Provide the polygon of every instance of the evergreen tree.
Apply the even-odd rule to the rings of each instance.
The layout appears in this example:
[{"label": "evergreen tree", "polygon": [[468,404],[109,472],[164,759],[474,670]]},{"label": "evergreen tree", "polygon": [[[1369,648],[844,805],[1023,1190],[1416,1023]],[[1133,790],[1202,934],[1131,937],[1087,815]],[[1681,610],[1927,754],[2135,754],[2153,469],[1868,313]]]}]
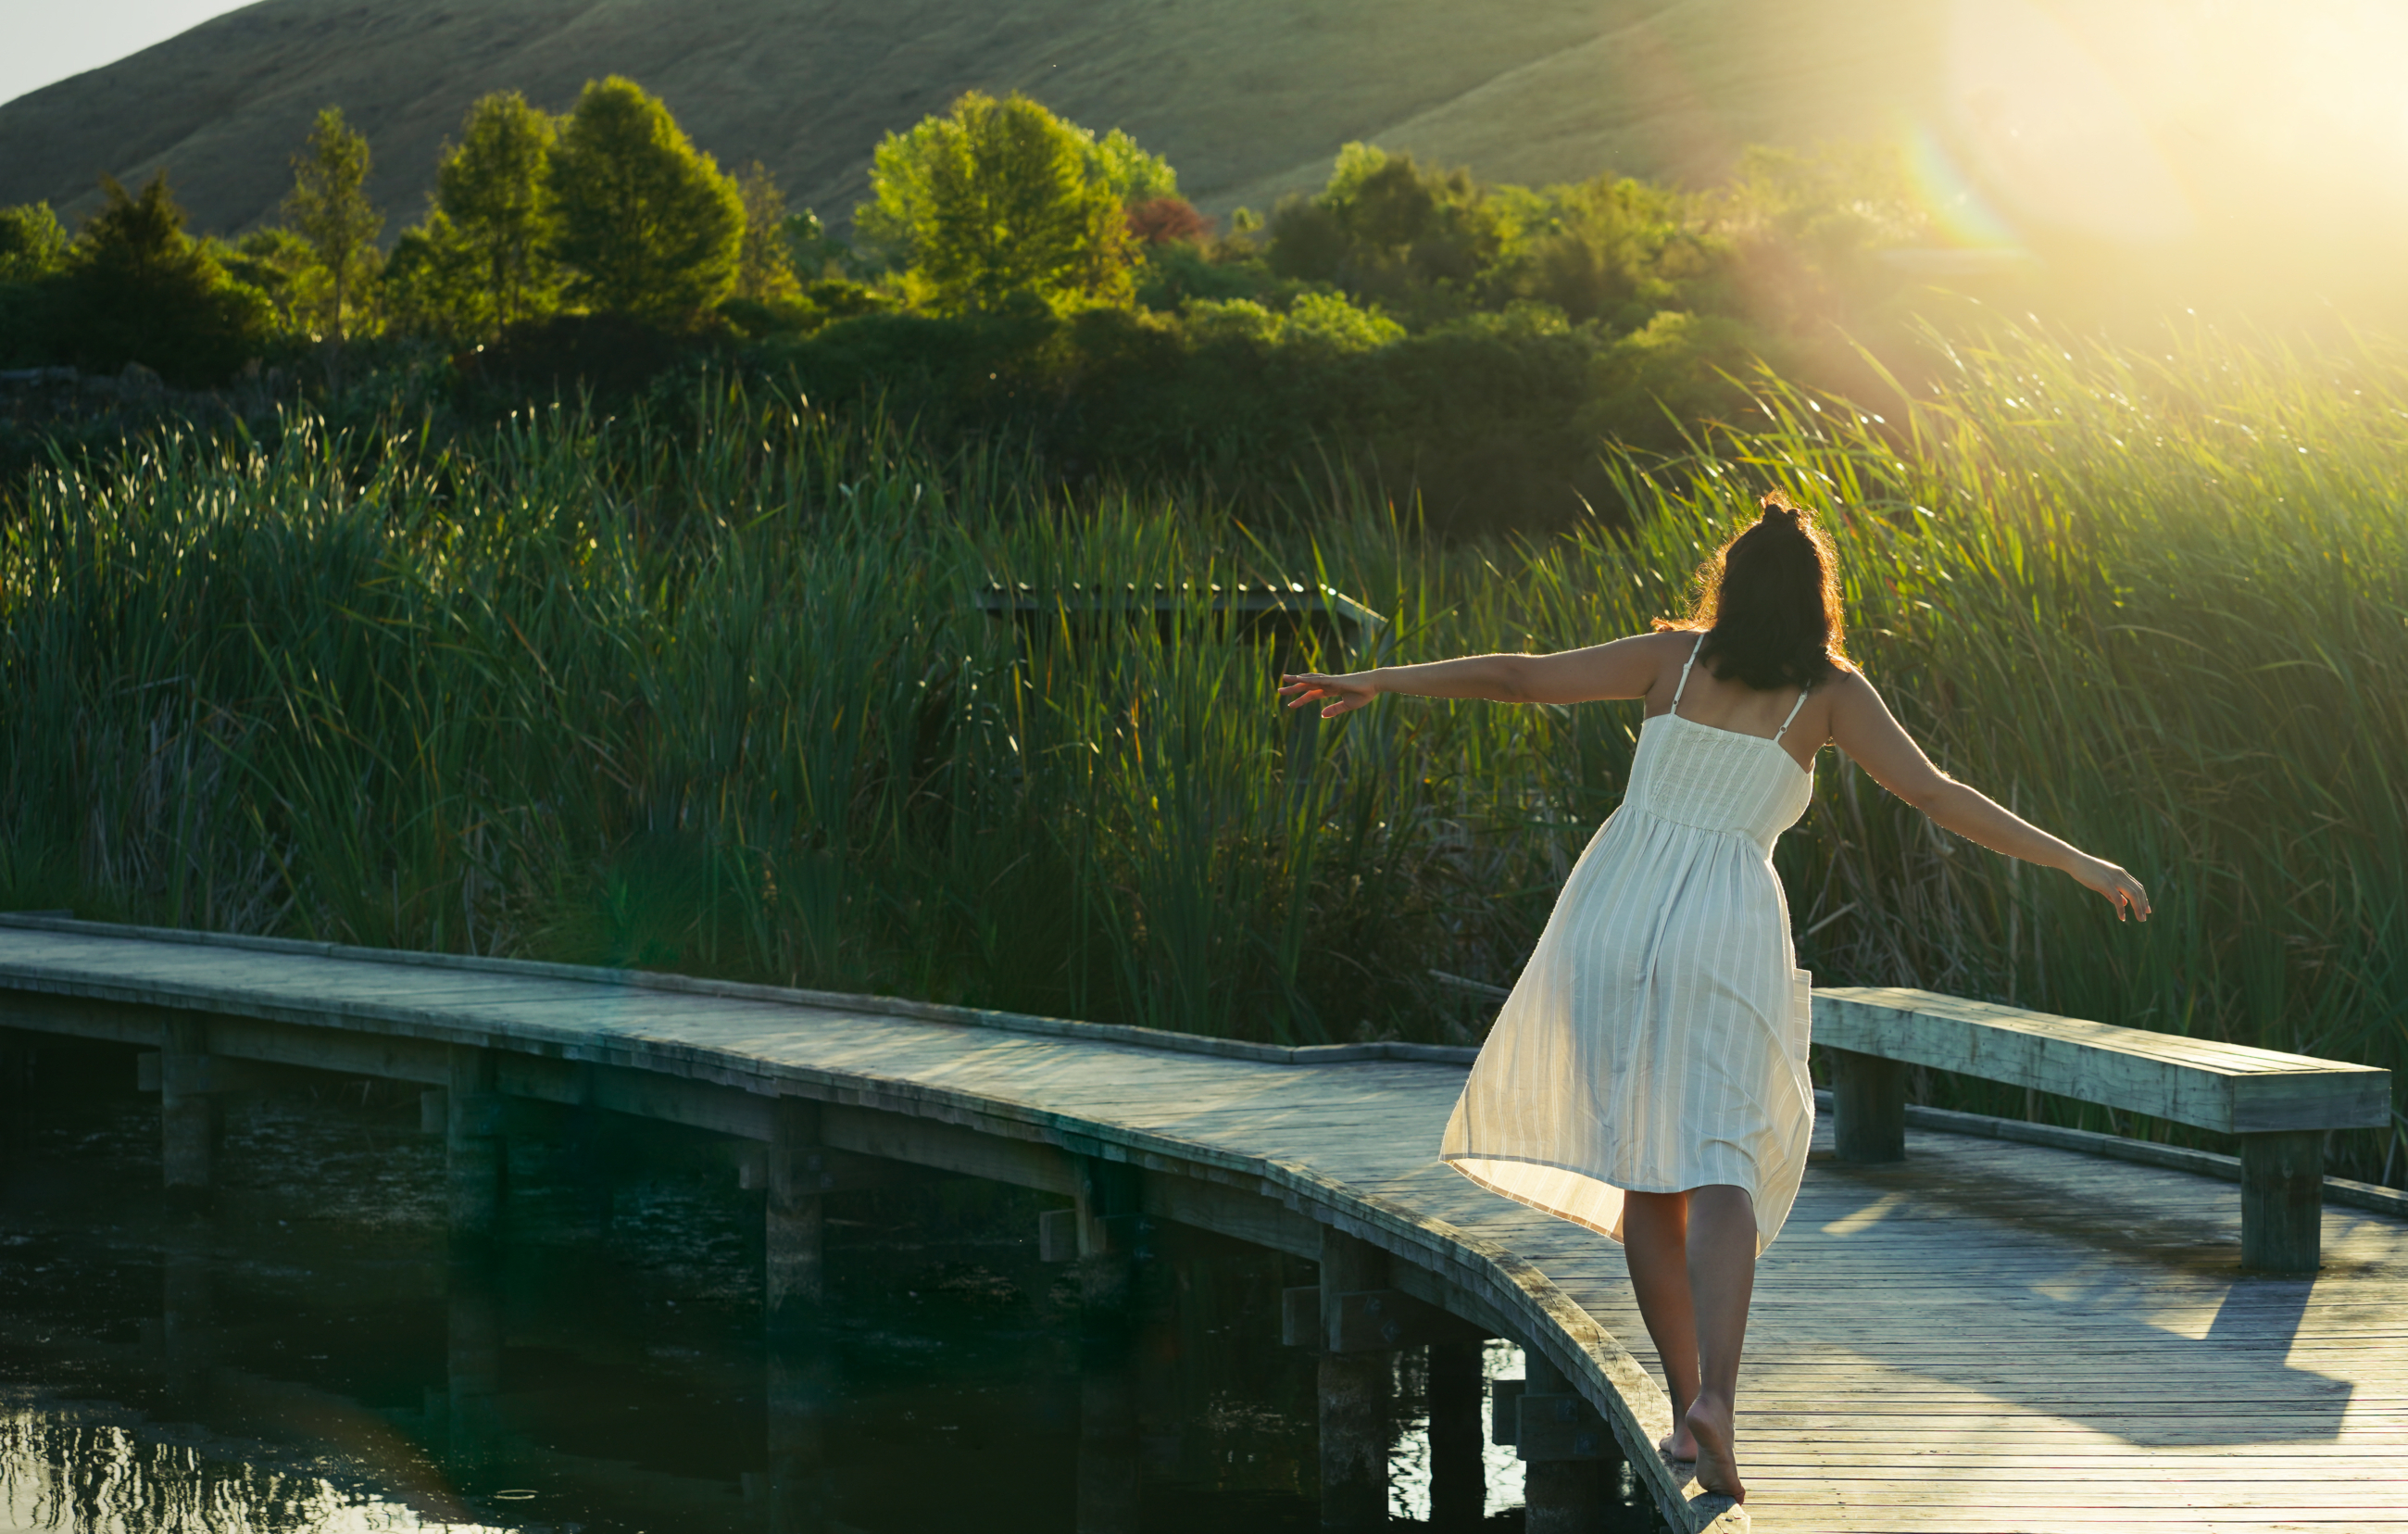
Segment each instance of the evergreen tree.
[{"label": "evergreen tree", "polygon": [[429,251],[449,265],[473,266],[478,297],[472,312],[457,312],[457,280],[446,284],[454,290],[450,329],[487,337],[508,324],[549,313],[557,305],[559,272],[549,249],[555,233],[554,208],[545,171],[559,132],[554,119],[532,107],[516,92],[492,93],[474,103],[464,121],[460,144],[446,144],[440,154],[436,196],[438,214],[420,231]]},{"label": "evergreen tree", "polygon": [[556,254],[571,272],[570,294],[590,307],[669,324],[688,323],[727,295],[736,281],[744,223],[743,204],[735,183],[681,131],[664,104],[627,79],[616,77],[585,86],[552,152],[547,182],[557,208]]},{"label": "evergreen tree", "polygon": [[322,108],[308,136],[307,152],[294,156],[294,186],[282,206],[286,221],[310,248],[322,332],[329,342],[339,345],[378,262],[376,240],[383,226],[383,217],[367,199],[364,188],[371,165],[366,137],[348,127],[338,108]]},{"label": "evergreen tree", "polygon": [[69,251],[55,351],[89,371],[115,372],[131,361],[142,362],[174,382],[201,385],[217,382],[255,353],[270,324],[270,305],[259,292],[232,280],[208,249],[184,232],[185,212],[174,202],[163,171],[133,195],[112,179],[103,178],[105,207],[84,224]]},{"label": "evergreen tree", "polygon": [[1058,309],[1082,302],[1114,302],[1128,295],[1132,240],[1125,225],[1120,182],[1142,193],[1171,179],[1131,143],[1116,143],[1109,159],[1087,134],[1023,95],[1001,100],[973,92],[960,98],[947,116],[925,120],[904,136],[889,134],[877,149],[871,179],[876,200],[856,219],[873,239],[909,254],[907,283],[916,303],[944,314],[996,308],[1016,295],[1030,294]]}]

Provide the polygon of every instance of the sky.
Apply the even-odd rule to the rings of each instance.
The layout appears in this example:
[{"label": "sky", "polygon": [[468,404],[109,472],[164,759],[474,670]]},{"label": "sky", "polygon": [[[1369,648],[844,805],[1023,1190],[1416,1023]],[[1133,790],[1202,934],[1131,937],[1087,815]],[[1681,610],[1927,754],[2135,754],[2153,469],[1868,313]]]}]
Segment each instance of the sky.
[{"label": "sky", "polygon": [[0,104],[58,80],[103,65],[168,38],[213,16],[241,7],[248,0],[0,0]]}]

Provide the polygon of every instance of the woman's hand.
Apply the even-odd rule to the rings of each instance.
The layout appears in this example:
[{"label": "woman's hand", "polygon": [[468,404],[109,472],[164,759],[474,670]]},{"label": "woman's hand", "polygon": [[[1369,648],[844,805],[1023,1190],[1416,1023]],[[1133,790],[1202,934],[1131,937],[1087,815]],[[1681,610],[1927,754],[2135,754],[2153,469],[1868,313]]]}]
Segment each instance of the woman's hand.
[{"label": "woman's hand", "polygon": [[2106,898],[2115,907],[2119,922],[2126,920],[2128,913],[2145,923],[2151,910],[2146,891],[2138,880],[2119,866],[2083,853],[2078,861],[2067,867],[2067,871],[2079,882]]},{"label": "woman's hand", "polygon": [[1374,670],[1338,675],[1316,674],[1283,675],[1280,694],[1288,708],[1293,709],[1316,701],[1327,700],[1320,711],[1322,718],[1332,718],[1367,706],[1379,695]]}]

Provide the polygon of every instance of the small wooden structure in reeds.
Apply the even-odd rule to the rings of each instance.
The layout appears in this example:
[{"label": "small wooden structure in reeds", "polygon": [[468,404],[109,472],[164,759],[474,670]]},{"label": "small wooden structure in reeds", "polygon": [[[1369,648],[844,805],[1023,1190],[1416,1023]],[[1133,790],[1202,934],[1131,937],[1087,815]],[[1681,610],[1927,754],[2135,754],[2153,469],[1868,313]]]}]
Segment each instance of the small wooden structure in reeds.
[{"label": "small wooden structure in reeds", "polygon": [[1080,639],[1150,623],[1164,644],[1184,639],[1272,645],[1275,664],[1284,667],[1298,652],[1349,652],[1384,628],[1384,620],[1362,603],[1326,585],[1292,581],[1254,584],[1071,583],[1045,587],[992,581],[973,595],[973,603],[994,620],[1013,622],[1025,637],[1054,636]]}]

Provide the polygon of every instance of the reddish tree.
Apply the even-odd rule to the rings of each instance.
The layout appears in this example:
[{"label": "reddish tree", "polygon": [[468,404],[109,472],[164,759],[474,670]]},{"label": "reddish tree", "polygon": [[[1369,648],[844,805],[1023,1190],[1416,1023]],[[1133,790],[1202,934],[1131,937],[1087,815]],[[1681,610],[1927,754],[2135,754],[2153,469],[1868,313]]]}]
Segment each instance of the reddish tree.
[{"label": "reddish tree", "polygon": [[1177,242],[1199,242],[1213,234],[1214,223],[1182,198],[1164,195],[1136,204],[1126,210],[1126,223],[1130,235],[1150,247]]}]

